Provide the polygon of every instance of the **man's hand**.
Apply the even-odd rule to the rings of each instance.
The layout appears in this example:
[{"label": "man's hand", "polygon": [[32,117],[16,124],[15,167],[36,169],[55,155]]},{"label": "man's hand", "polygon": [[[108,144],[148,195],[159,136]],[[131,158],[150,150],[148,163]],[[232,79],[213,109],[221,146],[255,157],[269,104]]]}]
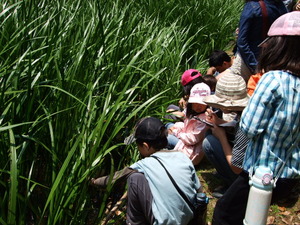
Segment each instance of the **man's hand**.
[{"label": "man's hand", "polygon": [[179,108],[180,106],[183,110],[186,106],[186,104],[187,104],[185,99],[183,98],[181,98],[178,103],[179,104]]},{"label": "man's hand", "polygon": [[217,71],[215,67],[211,67],[207,70],[206,75],[214,75],[216,72]]}]

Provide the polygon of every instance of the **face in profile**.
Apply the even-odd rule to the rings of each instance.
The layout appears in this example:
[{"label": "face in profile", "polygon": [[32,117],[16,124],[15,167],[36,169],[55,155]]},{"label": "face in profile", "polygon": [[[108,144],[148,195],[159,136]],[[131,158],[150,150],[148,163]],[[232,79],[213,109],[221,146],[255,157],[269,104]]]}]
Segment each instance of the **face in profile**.
[{"label": "face in profile", "polygon": [[221,73],[222,72],[229,68],[231,65],[231,63],[229,62],[224,61],[222,65],[220,66],[215,66],[217,72]]}]

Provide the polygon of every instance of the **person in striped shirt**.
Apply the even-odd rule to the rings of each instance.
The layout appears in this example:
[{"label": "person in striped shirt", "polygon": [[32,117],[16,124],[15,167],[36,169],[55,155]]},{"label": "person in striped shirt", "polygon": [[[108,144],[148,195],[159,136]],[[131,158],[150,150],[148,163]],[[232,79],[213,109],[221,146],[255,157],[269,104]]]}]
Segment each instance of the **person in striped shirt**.
[{"label": "person in striped shirt", "polygon": [[242,114],[240,126],[242,130],[250,139],[246,152],[243,167],[244,170],[226,192],[218,201],[215,208],[213,218],[213,225],[220,224],[224,225],[228,224],[243,224],[243,220],[245,215],[250,187],[249,184],[249,175],[259,166],[265,166],[270,168],[274,177],[278,178],[276,185],[273,191],[271,204],[284,200],[292,196],[298,198],[297,193],[293,196],[293,191],[300,182],[300,134],[299,130],[300,124],[300,41],[300,12],[293,11],[280,17],[273,23],[268,32],[268,39],[261,44],[262,51],[258,69],[264,73],[247,105]]}]

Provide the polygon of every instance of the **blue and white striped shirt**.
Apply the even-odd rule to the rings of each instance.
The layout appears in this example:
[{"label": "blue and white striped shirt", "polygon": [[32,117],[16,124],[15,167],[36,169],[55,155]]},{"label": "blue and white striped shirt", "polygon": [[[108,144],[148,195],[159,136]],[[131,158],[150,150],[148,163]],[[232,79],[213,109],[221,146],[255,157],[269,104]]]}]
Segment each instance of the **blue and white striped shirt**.
[{"label": "blue and white striped shirt", "polygon": [[[282,164],[286,161],[282,174],[278,177],[285,178],[300,178],[300,149],[299,145],[300,139],[300,134],[299,130],[300,124],[300,78],[293,75],[287,72],[275,70],[277,71],[271,71],[263,75],[258,84],[253,95],[249,101],[248,105],[243,112],[240,125],[244,133],[250,138],[250,142],[247,148],[243,166],[245,170],[249,171],[255,161],[255,166],[260,165],[268,166],[273,172],[276,177]],[[296,142],[294,147],[290,149],[293,142]],[[288,152],[289,150],[293,152],[290,155]]]}]

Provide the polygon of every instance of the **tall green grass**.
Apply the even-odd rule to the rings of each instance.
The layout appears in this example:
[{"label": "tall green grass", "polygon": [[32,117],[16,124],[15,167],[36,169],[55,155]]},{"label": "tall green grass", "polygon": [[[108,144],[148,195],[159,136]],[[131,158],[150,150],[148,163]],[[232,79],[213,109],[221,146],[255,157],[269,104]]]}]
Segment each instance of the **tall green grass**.
[{"label": "tall green grass", "polygon": [[[177,102],[181,92],[179,80],[182,72],[188,68],[197,68],[204,74],[207,66],[206,58],[213,49],[224,49],[233,37],[232,33],[237,25],[241,4],[240,0],[164,1],[152,1],[146,0],[126,1],[117,0],[107,1],[88,0],[84,1],[53,0],[11,1],[2,2],[0,13],[0,154],[0,224],[90,224],[89,219],[93,206],[91,202],[91,192],[88,182],[90,177],[108,173],[136,161],[139,156],[133,147],[127,147],[122,144],[124,137],[129,134],[136,120],[143,116],[150,115],[161,117],[167,104]],[[103,205],[97,213],[99,221],[103,215],[103,206],[108,195],[100,196]]]}]

